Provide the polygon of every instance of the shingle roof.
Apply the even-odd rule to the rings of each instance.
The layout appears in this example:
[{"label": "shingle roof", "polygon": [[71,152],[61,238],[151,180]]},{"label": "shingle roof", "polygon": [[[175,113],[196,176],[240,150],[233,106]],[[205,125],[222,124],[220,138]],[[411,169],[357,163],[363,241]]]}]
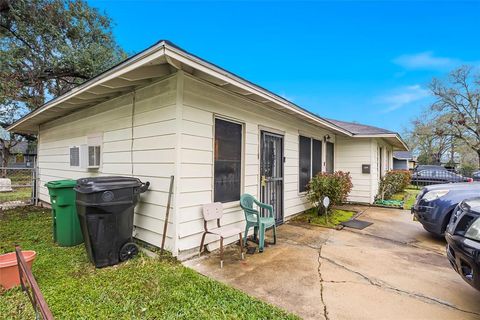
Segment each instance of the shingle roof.
[{"label": "shingle roof", "polygon": [[323,118],[326,120],[350,132],[355,135],[361,135],[366,134],[364,135],[386,134],[395,134],[397,133],[386,129],[376,127],[353,122],[348,122],[331,119]]},{"label": "shingle roof", "polygon": [[397,159],[413,159],[412,153],[408,151],[394,151],[393,153],[393,157]]}]

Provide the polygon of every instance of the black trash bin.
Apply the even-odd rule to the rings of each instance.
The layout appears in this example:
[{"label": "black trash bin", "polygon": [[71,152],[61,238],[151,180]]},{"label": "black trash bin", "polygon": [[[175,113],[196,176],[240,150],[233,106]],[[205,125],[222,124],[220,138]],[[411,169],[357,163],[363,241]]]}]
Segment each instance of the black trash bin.
[{"label": "black trash bin", "polygon": [[89,260],[98,268],[117,264],[134,256],[138,253],[138,248],[132,241],[134,208],[138,201],[141,193],[145,192],[149,186],[149,182],[143,183],[138,178],[126,177],[94,177],[78,179],[75,189],[77,195],[76,199],[77,211]]}]

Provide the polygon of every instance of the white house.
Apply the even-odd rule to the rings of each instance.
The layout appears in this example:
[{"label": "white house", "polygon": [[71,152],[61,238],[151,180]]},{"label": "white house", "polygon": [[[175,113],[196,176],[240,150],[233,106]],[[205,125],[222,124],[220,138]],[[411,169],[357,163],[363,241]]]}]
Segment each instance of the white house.
[{"label": "white house", "polygon": [[151,182],[150,191],[144,194],[136,209],[135,222],[135,237],[154,245],[160,244],[167,201],[170,175],[175,175],[174,193],[167,237],[167,247],[176,257],[185,258],[198,250],[203,226],[201,204],[222,201],[225,209],[224,224],[237,224],[243,227],[243,215],[238,202],[241,193],[249,193],[275,206],[278,224],[309,207],[304,197],[305,185],[312,175],[320,171],[349,170],[353,179],[353,188],[349,200],[353,202],[371,203],[376,195],[380,176],[393,165],[392,153],[396,150],[408,150],[398,133],[369,126],[321,118],[275,94],[221,68],[183,50],[167,41],[162,41],[42,106],[10,126],[11,131],[38,135],[39,198],[49,203],[49,196],[44,184],[52,180],[100,175],[132,175]]}]

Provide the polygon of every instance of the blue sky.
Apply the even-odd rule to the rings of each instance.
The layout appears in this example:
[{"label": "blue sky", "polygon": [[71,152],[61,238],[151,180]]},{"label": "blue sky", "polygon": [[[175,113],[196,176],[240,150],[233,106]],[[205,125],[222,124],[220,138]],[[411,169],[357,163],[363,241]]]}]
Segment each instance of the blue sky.
[{"label": "blue sky", "polygon": [[322,116],[347,121],[354,121],[400,131],[430,103],[428,84],[432,77],[444,77],[451,69],[463,64],[480,65],[479,17],[480,13],[480,2],[386,1],[360,1],[260,2],[246,1],[206,2],[114,1],[98,0],[88,2],[106,13],[115,21],[114,35],[121,46],[130,53],[135,53],[162,39],[168,39],[186,50],[260,85]]}]

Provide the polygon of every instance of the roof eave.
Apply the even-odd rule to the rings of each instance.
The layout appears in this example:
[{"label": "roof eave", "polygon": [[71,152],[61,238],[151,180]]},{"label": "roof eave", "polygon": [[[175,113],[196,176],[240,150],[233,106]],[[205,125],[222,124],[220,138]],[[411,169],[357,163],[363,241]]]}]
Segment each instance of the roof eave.
[{"label": "roof eave", "polygon": [[396,150],[399,151],[409,151],[409,149],[407,145],[403,139],[401,138],[399,134],[395,133],[391,133],[385,134],[387,133],[383,133],[379,134],[354,134],[354,138],[395,138],[399,143],[399,144],[403,149]]},{"label": "roof eave", "polygon": [[285,108],[310,119],[331,130],[348,136],[352,136],[352,133],[324,119],[309,112],[285,99],[238,76],[200,58],[186,52],[171,44],[168,43],[165,45],[166,55],[172,58],[189,65],[195,67],[204,72],[206,72],[243,89],[249,91]]},{"label": "roof eave", "polygon": [[[155,54],[154,58],[158,58],[165,54],[163,49],[167,41],[161,41],[140,53],[128,59],[91,79],[73,88],[66,93],[49,101],[40,107],[24,116],[6,128],[7,131],[15,131],[15,128],[27,120],[32,118],[37,115],[83,92],[100,83],[113,79],[118,76],[118,73],[123,73],[127,72],[131,69],[138,67],[137,63],[141,65],[148,63],[149,60],[141,61]],[[30,131],[30,133],[35,133],[30,130],[24,130],[25,132]]]}]

